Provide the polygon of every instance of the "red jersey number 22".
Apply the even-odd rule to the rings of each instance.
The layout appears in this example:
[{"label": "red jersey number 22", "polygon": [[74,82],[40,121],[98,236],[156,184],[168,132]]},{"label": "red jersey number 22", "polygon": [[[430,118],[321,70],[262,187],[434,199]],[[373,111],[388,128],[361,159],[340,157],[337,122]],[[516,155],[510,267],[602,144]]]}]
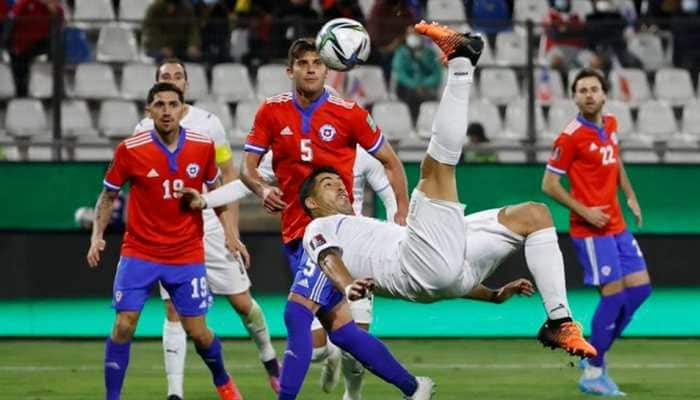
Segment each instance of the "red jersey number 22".
[{"label": "red jersey number 22", "polygon": [[301,139],[300,144],[301,160],[305,162],[311,162],[313,159],[313,153],[311,145],[311,139]]},{"label": "red jersey number 22", "polygon": [[602,165],[607,165],[616,163],[616,159],[614,156],[614,150],[612,145],[607,145],[600,148],[599,151],[601,153],[602,157]]}]

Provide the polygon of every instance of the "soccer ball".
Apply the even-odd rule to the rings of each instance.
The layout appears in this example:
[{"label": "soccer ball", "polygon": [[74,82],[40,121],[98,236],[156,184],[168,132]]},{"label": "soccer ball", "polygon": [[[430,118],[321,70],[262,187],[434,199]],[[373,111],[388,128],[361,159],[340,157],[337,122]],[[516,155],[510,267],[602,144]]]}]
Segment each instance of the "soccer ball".
[{"label": "soccer ball", "polygon": [[340,71],[346,71],[352,69],[355,65],[360,64],[365,62],[369,56],[370,52],[370,39],[368,34],[362,24],[357,21],[347,18],[337,18],[327,22],[321,29],[316,37],[315,44],[322,60],[329,68]]}]

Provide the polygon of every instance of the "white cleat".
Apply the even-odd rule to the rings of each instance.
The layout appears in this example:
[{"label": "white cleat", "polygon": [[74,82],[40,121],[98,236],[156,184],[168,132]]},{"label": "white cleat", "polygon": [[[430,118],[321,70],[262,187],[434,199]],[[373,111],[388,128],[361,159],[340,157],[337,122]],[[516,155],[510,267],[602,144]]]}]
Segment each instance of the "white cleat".
[{"label": "white cleat", "polygon": [[341,370],[341,350],[333,345],[333,350],[323,362],[321,371],[320,382],[321,387],[324,392],[328,393],[332,392],[339,383]]},{"label": "white cleat", "polygon": [[436,390],[436,385],[432,379],[427,377],[416,377],[418,384],[417,390],[413,395],[409,397],[405,397],[406,400],[431,400]]}]

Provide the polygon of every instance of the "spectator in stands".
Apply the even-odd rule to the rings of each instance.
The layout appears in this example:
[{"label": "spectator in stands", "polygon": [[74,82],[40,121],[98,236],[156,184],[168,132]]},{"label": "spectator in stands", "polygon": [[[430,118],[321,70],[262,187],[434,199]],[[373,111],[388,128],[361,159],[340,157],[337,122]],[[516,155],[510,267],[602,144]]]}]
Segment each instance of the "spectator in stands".
[{"label": "spectator in stands", "polygon": [[25,97],[28,91],[29,69],[32,62],[38,55],[45,54],[50,56],[51,42],[51,34],[52,20],[64,24],[64,10],[59,0],[17,0],[12,8],[7,24],[8,40],[8,47],[15,84],[17,97]]},{"label": "spectator in stands", "polygon": [[585,22],[583,16],[571,12],[571,0],[554,0],[548,14],[544,20],[544,38],[542,42],[542,51],[549,65],[565,74],[570,69],[588,67],[600,69],[602,62],[598,56],[587,48],[585,28]]},{"label": "spectator in stands", "polygon": [[426,44],[421,36],[415,33],[413,27],[409,26],[406,31],[406,37],[404,43],[399,47],[394,55],[392,63],[392,76],[396,83],[396,91],[399,98],[408,104],[413,121],[416,121],[420,105],[423,101],[437,100],[439,87],[442,79],[442,67],[439,62],[438,55],[432,46]]},{"label": "spectator in stands", "polygon": [[350,18],[358,21],[364,24],[365,20],[365,17],[359,4],[358,0],[321,0],[321,3],[323,20],[326,21],[336,18]]},{"label": "spectator in stands", "polygon": [[417,22],[417,18],[404,0],[376,0],[367,19],[366,27],[372,40],[372,53],[370,62],[381,65],[386,80],[390,78],[391,73],[392,61],[394,53],[401,44],[403,43],[407,27],[412,25]]},{"label": "spectator in stands", "polygon": [[[492,45],[497,32],[508,31],[512,29],[512,20],[514,4],[514,0],[465,0],[464,3],[467,16],[467,20],[472,29],[485,33]],[[455,19],[458,19],[456,15]]]},{"label": "spectator in stands", "polygon": [[589,47],[593,49],[600,58],[605,69],[610,69],[617,59],[622,67],[631,68],[641,68],[642,64],[640,60],[627,49],[626,38],[626,32],[628,28],[628,17],[625,17],[617,4],[610,0],[597,0],[593,3],[595,11],[587,16],[586,27],[586,34]]},{"label": "spectator in stands", "polygon": [[673,37],[673,64],[677,67],[689,70],[693,79],[697,78],[700,71],[700,39],[700,30],[698,27],[698,21],[700,18],[700,2],[696,0],[682,1],[682,7],[677,14],[672,17],[670,26]]},{"label": "spectator in stands", "polygon": [[157,0],[148,7],[143,23],[143,45],[148,55],[155,58],[157,63],[167,58],[174,57],[187,61],[198,61],[201,57],[201,40],[200,29],[191,4],[188,0]]},{"label": "spectator in stands", "polygon": [[201,23],[202,59],[210,64],[222,63],[231,61],[231,26],[229,20],[229,10],[226,4],[226,0],[202,0],[197,7],[197,14]]},{"label": "spectator in stands", "polygon": [[486,137],[485,130],[482,124],[478,123],[470,123],[467,128],[468,148],[472,148],[464,152],[464,161],[468,163],[498,162],[497,154],[493,150],[480,148],[479,147],[484,144],[489,143],[489,139]]},{"label": "spectator in stands", "polygon": [[292,42],[297,39],[303,37],[315,37],[321,26],[318,13],[312,8],[310,0],[287,0],[278,5],[274,13],[271,42],[268,46],[271,46],[273,50],[273,58],[286,58],[288,49]]}]

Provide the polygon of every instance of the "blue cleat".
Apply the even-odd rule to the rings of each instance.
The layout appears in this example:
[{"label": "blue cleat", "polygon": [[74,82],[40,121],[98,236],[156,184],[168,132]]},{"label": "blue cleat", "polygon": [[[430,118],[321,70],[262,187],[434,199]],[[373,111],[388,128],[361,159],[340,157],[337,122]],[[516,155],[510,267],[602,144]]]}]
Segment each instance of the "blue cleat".
[{"label": "blue cleat", "polygon": [[[622,392],[610,377],[607,371],[607,367],[603,367],[603,371],[601,375],[596,378],[585,379],[585,373],[580,379],[578,383],[579,389],[584,393],[601,396],[617,397],[626,396],[626,393]],[[585,370],[589,365],[588,360],[583,358],[579,364],[580,368]]]}]

